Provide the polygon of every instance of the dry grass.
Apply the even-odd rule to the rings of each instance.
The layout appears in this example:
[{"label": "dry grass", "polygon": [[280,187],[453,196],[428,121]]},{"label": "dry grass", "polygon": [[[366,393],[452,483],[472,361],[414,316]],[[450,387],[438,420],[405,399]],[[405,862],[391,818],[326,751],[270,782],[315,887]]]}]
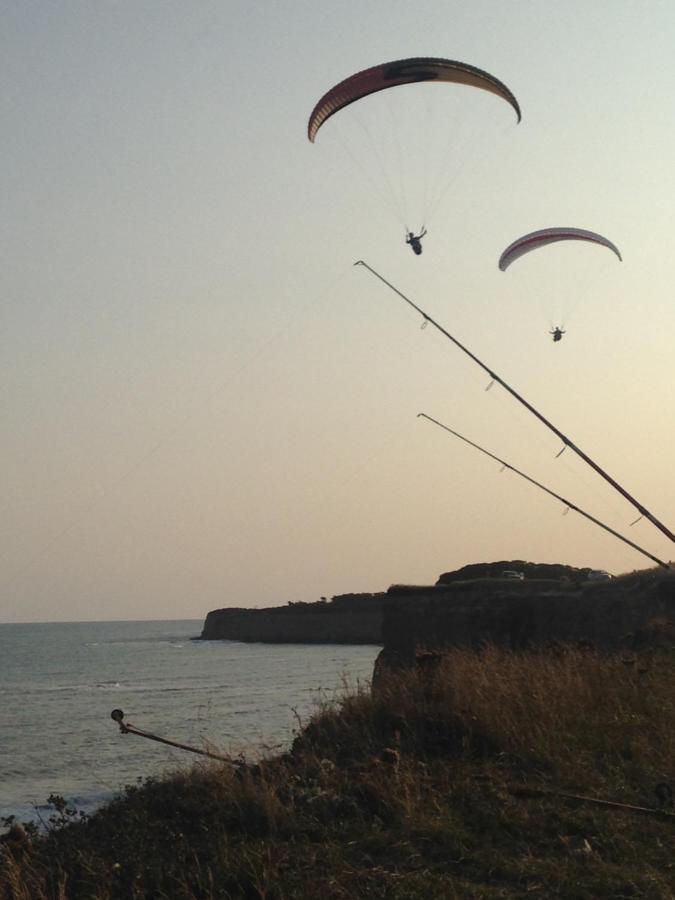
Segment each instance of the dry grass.
[{"label": "dry grass", "polygon": [[675,896],[675,820],[661,816],[642,816],[546,796],[527,799],[513,795],[513,788],[526,785],[653,807],[655,784],[675,781],[675,659],[669,652],[652,653],[649,660],[613,658],[570,648],[514,654],[490,646],[479,653],[454,650],[429,670],[392,676],[374,695],[363,688],[347,695],[337,707],[326,705],[300,733],[291,753],[253,766],[199,766],[171,778],[139,785],[86,821],[60,825],[42,840],[4,847],[0,869],[1,900],[131,900],[143,898],[190,900],[243,897],[294,900],[321,894],[326,898],[484,898],[508,897],[643,898],[662,900]]}]

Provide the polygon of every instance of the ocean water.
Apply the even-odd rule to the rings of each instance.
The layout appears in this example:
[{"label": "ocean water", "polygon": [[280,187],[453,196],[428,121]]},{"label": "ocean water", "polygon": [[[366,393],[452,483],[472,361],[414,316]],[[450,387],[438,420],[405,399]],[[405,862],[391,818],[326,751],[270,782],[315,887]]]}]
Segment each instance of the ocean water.
[{"label": "ocean water", "polygon": [[253,757],[278,752],[288,747],[301,722],[305,723],[320,702],[337,699],[346,687],[369,682],[378,646],[275,645],[196,641],[202,621],[177,621],[60,623],[0,625],[0,816],[14,815],[24,820],[47,816],[46,799],[52,793],[60,794],[79,809],[90,811],[136,780],[192,764],[201,757],[132,735],[122,735],[109,715],[114,708],[123,708],[126,720],[141,729],[188,744]]}]

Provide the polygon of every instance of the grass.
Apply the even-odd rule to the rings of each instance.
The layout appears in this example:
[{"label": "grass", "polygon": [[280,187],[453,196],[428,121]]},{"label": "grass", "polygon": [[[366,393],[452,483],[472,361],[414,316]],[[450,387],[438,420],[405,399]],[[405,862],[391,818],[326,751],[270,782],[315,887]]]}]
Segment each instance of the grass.
[{"label": "grass", "polygon": [[641,658],[614,657],[570,648],[515,654],[488,646],[479,653],[454,649],[430,668],[393,676],[375,692],[360,689],[347,694],[338,705],[324,705],[300,732],[290,753],[252,765],[206,764],[128,788],[122,796],[92,816],[79,819],[56,798],[56,817],[47,835],[6,841],[0,854],[0,899],[5,900],[133,899],[212,900],[219,898],[442,898],[633,898],[661,900],[675,897],[675,817],[666,809],[653,816],[566,799],[549,792],[583,794],[645,807],[657,806],[656,785],[675,781],[675,656],[665,649]]}]

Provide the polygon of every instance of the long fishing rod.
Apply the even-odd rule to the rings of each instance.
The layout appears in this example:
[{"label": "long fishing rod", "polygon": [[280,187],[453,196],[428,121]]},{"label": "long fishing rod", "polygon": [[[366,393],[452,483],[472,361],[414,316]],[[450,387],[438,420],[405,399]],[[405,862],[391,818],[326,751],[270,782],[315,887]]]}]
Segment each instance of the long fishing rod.
[{"label": "long fishing rod", "polygon": [[130,723],[123,721],[124,717],[124,712],[120,709],[114,709],[111,713],[111,717],[119,726],[121,734],[131,734],[143,737],[173,747],[195,753],[213,759],[228,763],[235,766],[236,762],[225,756],[158,736],[148,732],[139,729]]},{"label": "long fishing rod", "polygon": [[500,464],[505,468],[513,472],[564,504],[568,508],[575,511],[656,563],[666,569],[670,569],[669,564],[663,561],[599,520],[579,507],[518,469],[434,418],[424,413],[419,413],[418,418],[423,417],[466,443]]},{"label": "long fishing rod", "polygon": [[[551,797],[578,802],[587,803],[605,808],[609,810],[624,811],[642,815],[655,817],[675,823],[675,815],[663,808],[644,807],[635,805],[612,801],[597,797],[573,794],[558,791],[525,786],[507,786],[508,792],[515,797],[526,799],[530,798]],[[668,785],[664,786],[669,789]]]},{"label": "long fishing rod", "polygon": [[353,265],[359,265],[364,267],[401,298],[424,318],[425,323],[430,323],[485,371],[510,394],[557,436],[564,443],[565,447],[569,447],[639,511],[646,518],[675,544],[675,534],[671,531],[645,507],[629,494],[624,488],[558,429],[535,408],[493,371],[423,310],[363,260],[359,260]]}]

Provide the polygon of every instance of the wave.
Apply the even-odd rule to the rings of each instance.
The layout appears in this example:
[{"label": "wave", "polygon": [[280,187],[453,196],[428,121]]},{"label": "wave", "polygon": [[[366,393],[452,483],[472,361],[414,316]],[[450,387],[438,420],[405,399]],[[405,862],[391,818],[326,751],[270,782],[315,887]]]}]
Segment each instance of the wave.
[{"label": "wave", "polygon": [[165,643],[183,646],[183,642],[187,641],[190,642],[199,636],[186,634],[178,635],[145,636],[133,637],[128,637],[110,638],[104,641],[100,641],[95,644],[89,644],[89,646],[133,645],[146,644],[154,645],[158,644]]},{"label": "wave", "polygon": [[[47,827],[50,817],[56,814],[54,807],[47,803],[29,802],[23,801],[0,806],[0,818],[13,815],[17,821],[30,822]],[[64,796],[69,807],[87,814],[91,814],[106,803],[110,801],[121,792],[107,789],[102,791],[96,790],[71,796]]]},{"label": "wave", "polygon": [[[199,692],[206,694],[218,694],[229,686],[224,685],[203,683],[195,685],[176,684],[166,685],[148,683],[131,684],[121,681],[112,680],[89,683],[54,685],[22,685],[21,694],[24,706],[27,698],[44,695],[59,694],[80,694],[95,691],[106,691],[125,692],[134,694],[141,693],[146,693],[150,695],[182,693],[187,694]],[[0,688],[0,695],[16,696],[16,687]]]}]

